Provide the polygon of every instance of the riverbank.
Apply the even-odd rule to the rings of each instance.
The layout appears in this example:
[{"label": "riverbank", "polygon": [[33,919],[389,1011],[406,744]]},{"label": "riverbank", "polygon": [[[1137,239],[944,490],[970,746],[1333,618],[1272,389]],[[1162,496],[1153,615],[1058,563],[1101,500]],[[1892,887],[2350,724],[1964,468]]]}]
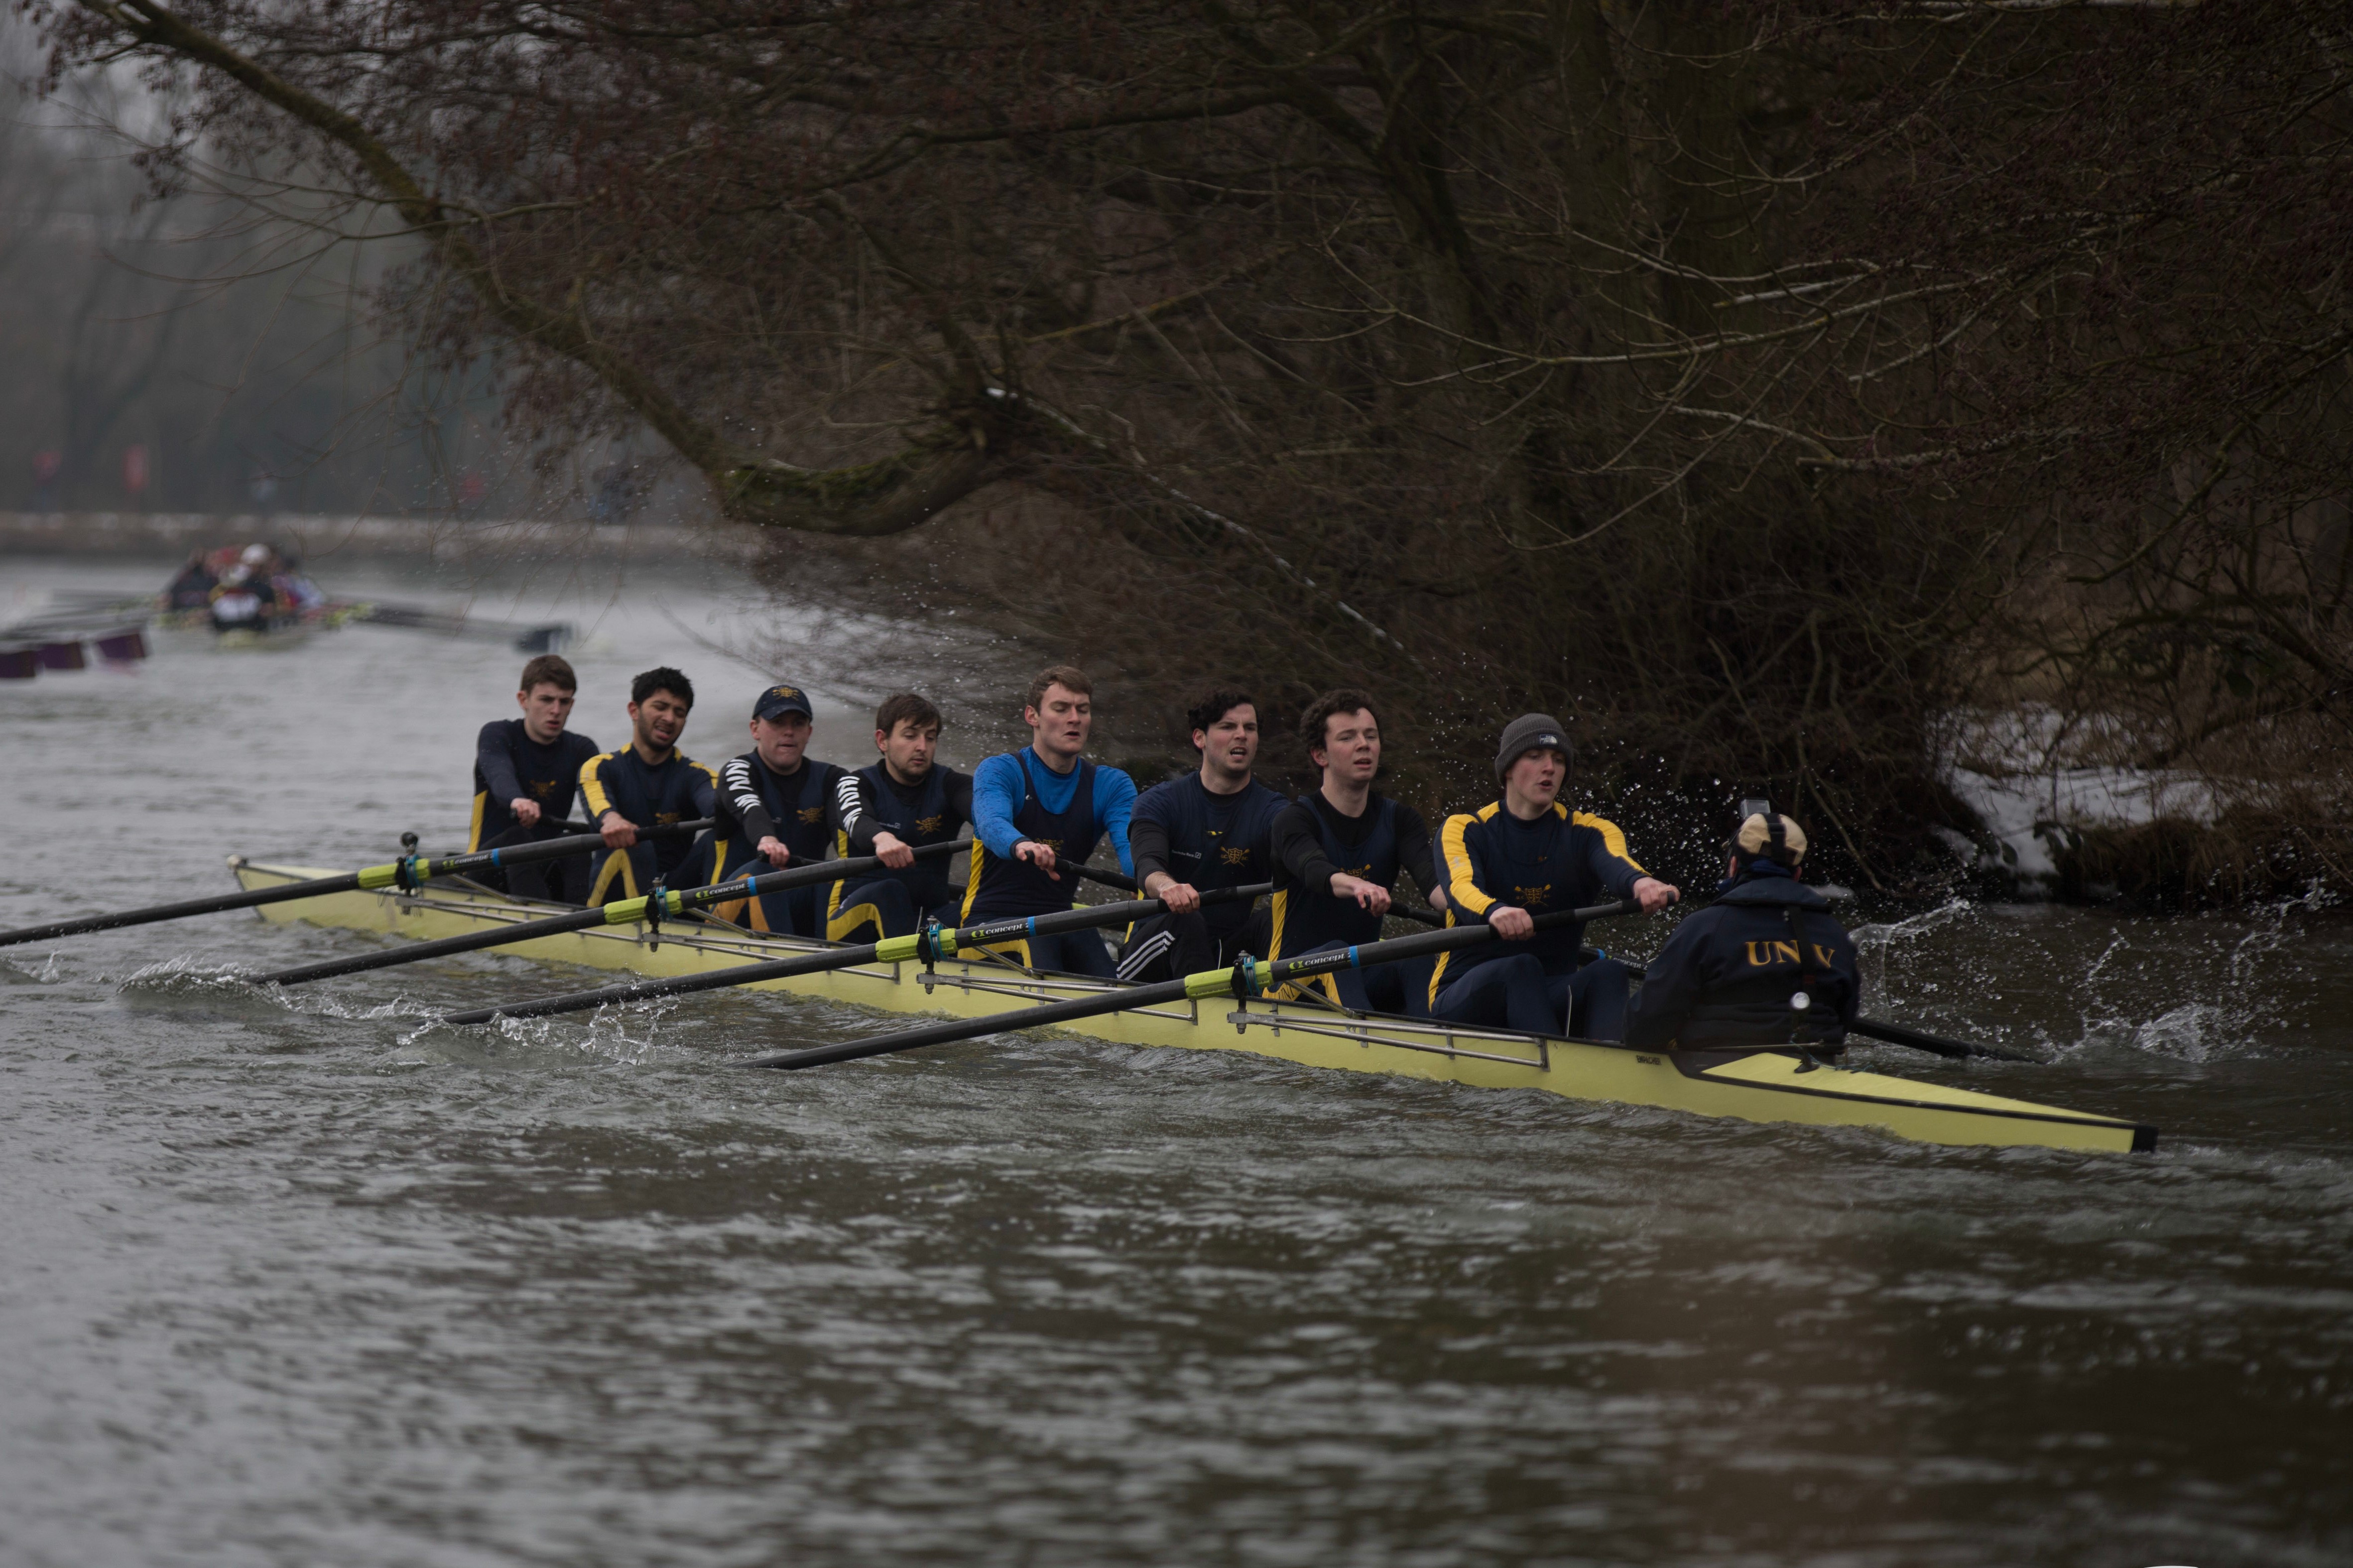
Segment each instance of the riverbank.
[{"label": "riverbank", "polygon": [[0,554],[134,558],[185,555],[191,550],[259,540],[269,542],[311,565],[361,560],[425,560],[469,568],[589,560],[601,565],[682,556],[738,562],[752,560],[763,548],[762,538],[745,530],[645,523],[597,523],[583,520],[471,519],[286,513],[0,512]]}]

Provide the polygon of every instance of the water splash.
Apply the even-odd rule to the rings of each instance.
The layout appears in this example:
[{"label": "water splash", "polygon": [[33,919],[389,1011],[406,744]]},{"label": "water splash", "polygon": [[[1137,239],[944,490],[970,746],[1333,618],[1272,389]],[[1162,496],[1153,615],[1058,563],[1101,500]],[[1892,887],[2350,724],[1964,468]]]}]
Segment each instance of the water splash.
[{"label": "water splash", "polygon": [[269,989],[259,985],[255,971],[246,967],[184,954],[142,965],[118,983],[117,991],[128,994],[144,994],[157,997],[209,996],[240,993],[258,997],[269,994]]},{"label": "water splash", "polygon": [[411,1009],[424,1014],[418,1026],[397,1037],[400,1047],[442,1048],[454,1059],[480,1060],[501,1056],[575,1063],[585,1059],[635,1066],[658,1058],[671,1060],[682,1049],[677,1043],[662,1037],[661,1023],[679,1009],[676,1000],[658,999],[649,1002],[601,1007],[587,1015],[584,1027],[576,1016],[520,1018],[501,1016],[481,1026],[455,1027],[442,1025],[442,1007]]},{"label": "water splash", "polygon": [[16,962],[0,960],[0,984],[57,984],[63,980],[62,953],[53,951],[38,967],[29,969]]}]

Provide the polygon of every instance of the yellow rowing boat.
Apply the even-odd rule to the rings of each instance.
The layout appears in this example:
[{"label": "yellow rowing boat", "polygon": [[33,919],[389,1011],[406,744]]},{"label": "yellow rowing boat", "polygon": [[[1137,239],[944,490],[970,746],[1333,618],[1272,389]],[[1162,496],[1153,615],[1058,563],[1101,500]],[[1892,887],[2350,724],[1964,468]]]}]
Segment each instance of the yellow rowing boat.
[{"label": "yellow rowing boat", "polygon": [[[2034,1146],[2123,1152],[2154,1149],[2157,1129],[2116,1119],[1934,1083],[1815,1064],[1789,1050],[1689,1055],[1464,1027],[1425,1019],[1350,1016],[1305,1003],[1214,999],[1115,1012],[1068,1025],[1072,1033],[1137,1047],[1240,1050],[1315,1068],[1391,1074],[1491,1089],[1546,1090],[1570,1099],[1634,1104],[1753,1121],[1875,1128],[1916,1141],[1950,1145]],[[1113,983],[1058,974],[1040,975],[987,960],[868,964],[763,982],[754,987],[818,996],[890,1012],[976,1018],[1104,992]],[[501,950],[523,957],[648,975],[686,975],[828,949],[836,943],[743,933],[723,927],[669,925],[655,938],[640,926],[600,926],[536,938]],[[356,890],[262,907],[264,918],[423,940],[455,936],[546,917],[551,907],[459,887],[429,884],[424,891]],[[230,859],[231,868],[247,889],[338,875],[331,870]]]}]

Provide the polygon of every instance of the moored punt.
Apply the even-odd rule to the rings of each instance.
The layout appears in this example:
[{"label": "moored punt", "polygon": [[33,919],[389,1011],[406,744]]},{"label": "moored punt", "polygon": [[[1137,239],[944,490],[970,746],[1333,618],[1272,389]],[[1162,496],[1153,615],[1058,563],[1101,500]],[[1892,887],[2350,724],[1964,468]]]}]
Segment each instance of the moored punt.
[{"label": "moored punt", "polygon": [[[1954,1145],[2034,1146],[2124,1152],[2155,1148],[2156,1129],[2116,1119],[1888,1075],[1814,1065],[1790,1050],[1676,1054],[1385,1016],[1360,1018],[1303,1004],[1214,999],[1114,1012],[1068,1026],[1072,1033],[1137,1047],[1241,1050],[1313,1067],[1384,1073],[1488,1088],[1544,1089],[1567,1098],[1643,1105],[1746,1121],[1878,1128],[1915,1141]],[[990,962],[878,963],[759,983],[761,987],[820,996],[891,1012],[979,1018],[1113,989],[1109,983],[1071,976],[1036,976]],[[651,975],[687,975],[839,945],[674,923],[654,933],[634,926],[595,926],[519,942],[505,950],[521,956]],[[423,939],[448,937],[543,917],[551,907],[453,887],[415,892],[356,890],[264,908],[265,918]],[[335,875],[332,871],[231,859],[231,868],[248,889]]]}]

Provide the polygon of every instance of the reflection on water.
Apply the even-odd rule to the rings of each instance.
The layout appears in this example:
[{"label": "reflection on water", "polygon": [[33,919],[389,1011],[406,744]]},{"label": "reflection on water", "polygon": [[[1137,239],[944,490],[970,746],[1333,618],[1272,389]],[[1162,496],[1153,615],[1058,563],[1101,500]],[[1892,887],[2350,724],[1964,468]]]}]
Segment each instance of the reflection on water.
[{"label": "reflection on water", "polygon": [[[1005,1563],[2341,1563],[2353,1550],[2344,1457],[2353,1335],[2353,933],[2322,910],[2155,922],[2078,910],[1953,907],[1873,926],[1862,947],[1887,1016],[2034,1050],[2042,1064],[1950,1066],[1880,1048],[1873,1065],[2157,1121],[2167,1142],[2155,1157],[1965,1151],[1303,1069],[1267,1060],[1029,1037],[803,1075],[744,1074],[728,1058],[881,1026],[847,1009],[771,994],[702,996],[619,1015],[459,1033],[424,1026],[431,1011],[555,988],[546,968],[484,955],[267,995],[235,979],[373,940],[229,916],[0,952],[0,1560],[13,1563],[764,1563],[779,1560]],[[510,710],[514,657],[355,627],[280,660],[170,651],[133,676],[98,670],[5,689],[16,850],[0,867],[0,922],[224,889],[228,851],[345,866],[385,858],[403,826],[446,844],[462,829],[472,730]],[[686,749],[731,753],[756,675],[725,669],[675,628],[725,617],[727,595],[682,582],[621,600],[581,649],[583,728],[617,744],[619,681],[659,658],[687,667],[704,693]],[[859,761],[857,716],[827,710],[818,754]]]}]

